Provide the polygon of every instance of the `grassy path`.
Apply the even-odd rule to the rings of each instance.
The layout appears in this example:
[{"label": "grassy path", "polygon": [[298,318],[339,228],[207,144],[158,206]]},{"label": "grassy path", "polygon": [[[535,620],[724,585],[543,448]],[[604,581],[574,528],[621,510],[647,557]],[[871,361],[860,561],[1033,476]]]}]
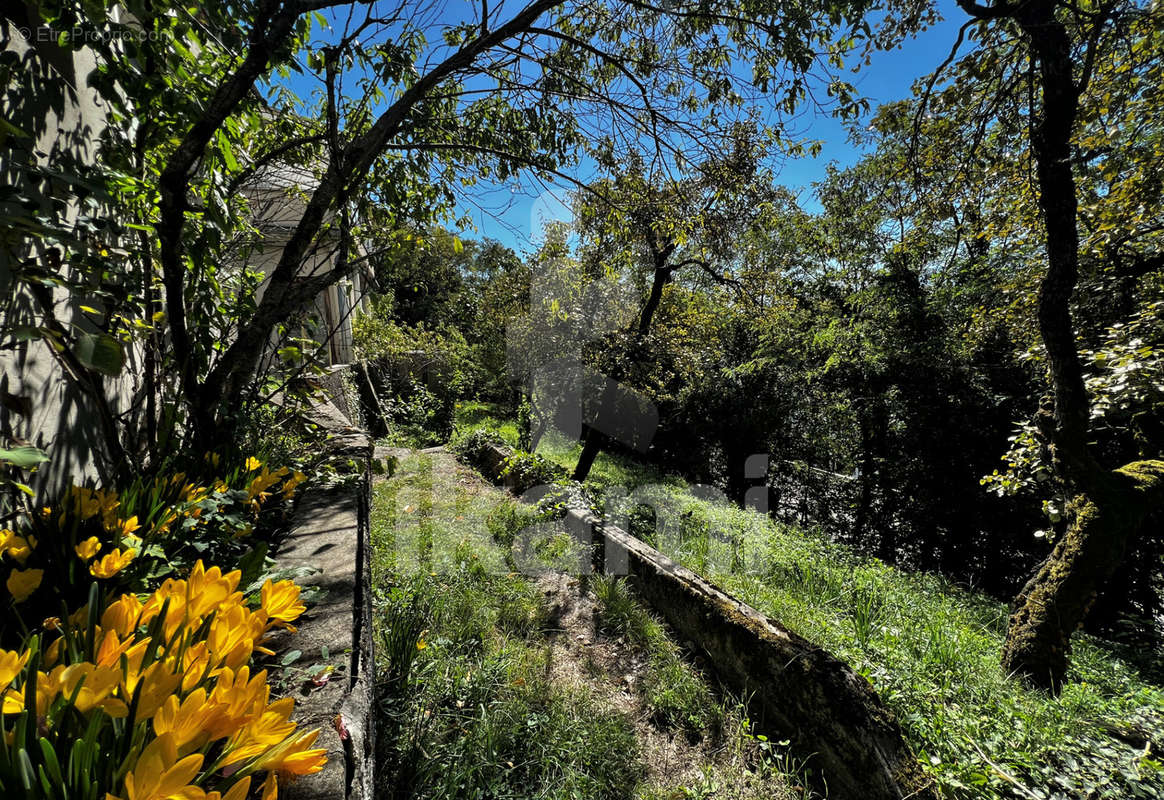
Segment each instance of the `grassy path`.
[{"label": "grassy path", "polygon": [[[796,632],[832,651],[866,676],[900,720],[912,746],[948,796],[966,800],[998,798],[1164,798],[1164,657],[1153,649],[1123,646],[1077,634],[1068,684],[1057,698],[1031,689],[1002,671],[998,661],[1009,611],[1004,603],[947,582],[938,575],[904,572],[806,532],[724,502],[696,498],[683,481],[626,458],[604,454],[596,461],[589,487],[598,498],[606,486],[639,487],[633,500],[617,501],[605,511],[625,521],[629,531]],[[514,444],[518,428],[502,409],[483,403],[465,403],[459,412],[458,431],[493,430]],[[548,435],[538,453],[569,468],[577,458],[578,444]]]},{"label": "grassy path", "polygon": [[802,794],[782,772],[783,762],[770,744],[754,737],[735,706],[718,698],[664,630],[617,584],[553,572],[530,578],[510,571],[513,562],[499,544],[532,522],[531,512],[444,453],[400,451],[397,473],[375,485],[372,517],[381,714],[378,754],[382,798],[791,798]]}]

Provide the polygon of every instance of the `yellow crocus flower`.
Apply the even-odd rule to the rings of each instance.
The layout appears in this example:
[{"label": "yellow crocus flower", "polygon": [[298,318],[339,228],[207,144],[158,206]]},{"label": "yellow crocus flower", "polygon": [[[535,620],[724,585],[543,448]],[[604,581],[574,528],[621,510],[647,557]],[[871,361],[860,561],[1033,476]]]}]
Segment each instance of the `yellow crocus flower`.
[{"label": "yellow crocus flower", "polygon": [[107,529],[114,530],[117,523],[118,517],[116,510],[120,505],[116,491],[95,490],[94,495],[94,499],[99,505],[103,524]]},{"label": "yellow crocus flower", "polygon": [[180,755],[202,748],[210,739],[210,730],[215,719],[222,716],[222,710],[218,705],[208,701],[206,689],[198,688],[192,692],[182,701],[175,695],[170,695],[153,717],[153,727],[156,735],[172,734]]},{"label": "yellow crocus flower", "polygon": [[208,730],[211,741],[233,736],[242,728],[260,715],[266,705],[270,689],[266,682],[267,674],[265,670],[250,678],[249,668],[245,667],[236,673],[228,668],[222,670],[217,676],[217,682],[211,694],[212,701],[216,703],[223,715],[212,722]]},{"label": "yellow crocus flower", "polygon": [[56,666],[59,661],[63,643],[65,637],[57,637],[45,650],[42,661],[44,666],[49,667]]},{"label": "yellow crocus flower", "polygon": [[43,579],[44,569],[33,569],[21,570],[13,569],[6,582],[6,587],[16,603],[23,603],[40,585]]},{"label": "yellow crocus flower", "polygon": [[140,671],[140,659],[137,670],[131,665],[127,673],[122,696],[132,697],[140,680],[141,690],[136,711],[137,720],[151,719],[179,686],[181,682],[181,675],[175,673],[170,662],[156,661],[143,671]]},{"label": "yellow crocus flower", "polygon": [[299,485],[305,481],[307,477],[303,472],[296,470],[291,474],[293,475],[285,481],[282,491],[286,499],[293,497]]},{"label": "yellow crocus flower", "polygon": [[35,538],[27,538],[17,535],[13,535],[9,540],[5,548],[7,555],[17,561],[20,565],[24,564],[34,548],[36,544]]},{"label": "yellow crocus flower", "polygon": [[148,743],[133,768],[125,777],[126,800],[169,800],[176,797],[202,797],[201,789],[195,794],[184,791],[199,772],[203,762],[202,754],[193,754],[179,760],[175,740],[172,734],[166,734]]},{"label": "yellow crocus flower", "polygon": [[133,548],[126,549],[123,554],[120,548],[116,548],[91,565],[89,570],[92,575],[100,579],[105,579],[113,577],[128,565],[135,558],[136,552]]},{"label": "yellow crocus flower", "polygon": [[149,625],[160,612],[163,606],[167,606],[164,630],[167,640],[171,637],[178,627],[188,622],[186,610],[187,585],[185,580],[166,579],[163,583],[147,600],[142,610],[139,621],[139,625]]},{"label": "yellow crocus flower", "polygon": [[239,603],[223,605],[216,614],[207,636],[207,644],[216,664],[234,669],[238,669],[249,660],[253,652],[255,641],[262,632],[262,624],[256,632],[252,613]]},{"label": "yellow crocus flower", "polygon": [[0,706],[0,714],[20,714],[24,709],[24,693],[14,689],[10,689],[4,693]]},{"label": "yellow crocus flower", "polygon": [[24,667],[30,657],[30,651],[19,652],[0,649],[0,692],[7,688]]},{"label": "yellow crocus flower", "polygon": [[216,791],[211,791],[206,794],[205,800],[245,800],[249,792],[251,781],[249,776],[243,778],[235,783],[224,795]]},{"label": "yellow crocus flower", "polygon": [[273,625],[277,625],[288,628],[295,633],[295,628],[288,624],[295,620],[306,610],[306,606],[300,601],[301,588],[290,580],[282,580],[274,584],[269,578],[261,588],[261,606]]},{"label": "yellow crocus flower", "polygon": [[138,522],[138,517],[135,515],[128,519],[120,521],[113,532],[123,537],[128,537],[138,530],[143,526]]},{"label": "yellow crocus flower", "polygon": [[36,676],[37,684],[36,696],[37,708],[37,715],[43,717],[47,715],[48,708],[61,692],[63,674],[66,668],[64,665],[57,665],[48,673],[38,671]]},{"label": "yellow crocus flower", "polygon": [[199,641],[185,650],[182,659],[182,673],[181,688],[183,692],[188,692],[196,686],[203,682],[210,674],[210,654],[205,641]]},{"label": "yellow crocus flower", "polygon": [[73,502],[72,507],[74,514],[84,520],[98,515],[102,512],[102,498],[97,496],[93,491],[87,488],[73,485],[70,490]]},{"label": "yellow crocus flower", "polygon": [[296,728],[296,723],[288,720],[295,704],[293,698],[284,698],[268,706],[261,714],[235,733],[225,747],[225,756],[222,762],[224,766],[238,763],[255,758],[286,741]]},{"label": "yellow crocus flower", "polygon": [[123,594],[108,605],[101,618],[100,624],[103,629],[116,631],[120,637],[128,637],[137,627],[138,620],[142,613],[143,605],[139,599],[133,594]]},{"label": "yellow crocus flower", "polygon": [[117,667],[123,654],[127,653],[135,644],[133,638],[129,637],[121,638],[116,630],[103,631],[100,626],[96,626],[94,638],[98,645],[94,661],[97,665],[103,667]]},{"label": "yellow crocus flower", "polygon": [[99,708],[111,717],[118,718],[125,717],[128,713],[128,708],[122,700],[110,696],[121,684],[122,675],[119,669],[111,667],[100,667],[91,663],[81,662],[64,668],[58,679],[61,691],[66,697],[71,699],[75,708],[82,713],[87,713],[95,708]]},{"label": "yellow crocus flower", "polygon": [[236,570],[224,575],[219,567],[215,566],[207,570],[200,559],[190,573],[186,588],[186,597],[191,616],[200,618],[213,609],[227,602],[236,589],[241,577],[241,571]]},{"label": "yellow crocus flower", "polygon": [[74,546],[77,556],[83,560],[87,561],[94,557],[101,549],[101,543],[98,537],[93,536]]},{"label": "yellow crocus flower", "polygon": [[310,749],[319,734],[319,728],[288,739],[281,744],[269,749],[251,765],[246,768],[250,772],[264,770],[294,775],[312,774],[321,771],[327,760],[325,749]]},{"label": "yellow crocus flower", "polygon": [[253,457],[248,457],[245,461],[244,465],[247,472],[252,472],[260,469],[262,463],[257,459]]}]

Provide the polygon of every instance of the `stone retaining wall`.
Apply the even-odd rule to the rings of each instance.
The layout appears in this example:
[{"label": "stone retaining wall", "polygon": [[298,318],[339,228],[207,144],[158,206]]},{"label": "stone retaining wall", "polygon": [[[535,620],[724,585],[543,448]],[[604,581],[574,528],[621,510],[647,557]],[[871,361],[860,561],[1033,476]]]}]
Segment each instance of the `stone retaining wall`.
[{"label": "stone retaining wall", "polygon": [[[867,681],[839,659],[718,588],[630,534],[579,508],[569,511],[564,522],[578,540],[594,544],[596,568],[611,575],[627,575],[639,595],[657,611],[680,637],[693,642],[705,652],[717,677],[728,689],[749,701],[750,711],[762,732],[791,741],[795,755],[806,760],[819,786],[832,798],[843,800],[937,800],[938,794],[903,737],[897,721]],[[479,468],[501,463],[507,454],[500,449],[484,457]],[[501,476],[487,471],[486,475],[498,483]]]}]

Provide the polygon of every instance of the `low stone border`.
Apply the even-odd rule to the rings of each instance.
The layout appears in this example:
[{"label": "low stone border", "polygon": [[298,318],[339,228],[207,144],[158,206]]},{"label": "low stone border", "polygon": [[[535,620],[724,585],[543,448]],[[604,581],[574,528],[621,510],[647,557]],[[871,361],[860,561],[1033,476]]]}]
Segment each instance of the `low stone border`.
[{"label": "low stone border", "polygon": [[[679,636],[698,644],[705,652],[714,673],[725,686],[747,700],[760,729],[790,741],[797,757],[804,758],[830,797],[842,800],[937,800],[938,794],[903,737],[899,725],[867,680],[837,658],[730,595],[620,528],[607,524],[588,510],[574,508],[566,514],[565,523],[577,540],[594,544],[596,568],[609,574],[628,576],[637,591],[666,621]],[[497,484],[504,482],[496,467],[509,455],[502,448],[490,448],[475,465]]]},{"label": "low stone border", "polygon": [[310,488],[299,502],[289,534],[275,555],[279,567],[307,567],[322,570],[310,579],[324,594],[298,621],[298,631],[273,641],[276,652],[299,650],[304,654],[293,666],[329,663],[334,667],[325,684],[317,687],[306,674],[293,690],[296,706],[294,717],[303,729],[321,728],[315,746],[326,748],[329,761],[321,772],[303,777],[280,790],[280,797],[295,800],[372,800],[374,789],[374,665],[371,628],[370,580],[370,461],[373,445],[367,434],[355,428],[333,404],[324,400],[311,411],[311,420],[327,432],[326,450],[355,468],[348,482],[336,488]]}]

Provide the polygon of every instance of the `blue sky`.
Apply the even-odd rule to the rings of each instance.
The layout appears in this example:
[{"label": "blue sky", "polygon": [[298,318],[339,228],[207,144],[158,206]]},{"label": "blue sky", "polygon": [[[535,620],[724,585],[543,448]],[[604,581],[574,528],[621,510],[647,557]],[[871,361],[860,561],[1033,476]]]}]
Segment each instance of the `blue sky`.
[{"label": "blue sky", "polygon": [[[465,238],[488,237],[499,241],[520,253],[532,251],[539,240],[542,224],[548,220],[568,218],[568,209],[561,201],[568,197],[568,188],[543,184],[525,175],[516,185],[481,184],[470,189],[457,188],[462,194],[457,215],[470,217],[476,229],[462,233]],[[966,17],[952,0],[939,0],[940,9],[950,19],[944,20],[904,43],[900,49],[873,54],[872,62],[850,78],[862,96],[868,99],[872,110],[882,103],[907,97],[914,82],[932,71],[944,61]],[[818,156],[785,161],[777,179],[786,186],[800,190],[802,205],[810,209],[816,207],[812,197],[812,183],[823,178],[827,164],[834,162],[842,166],[854,163],[861,154],[850,142],[846,128],[837,120],[826,114],[815,115],[806,111],[793,121],[792,130],[803,138],[820,140],[823,146]],[[287,82],[288,87],[303,97],[318,89],[318,81],[296,75]],[[462,8],[454,2],[448,6],[435,5],[437,18],[429,21],[439,26],[450,11]],[[333,32],[324,34],[325,39],[334,37],[343,27],[343,21],[332,15]],[[579,172],[575,177],[586,180],[589,176]]]},{"label": "blue sky", "polygon": [[[472,218],[477,230],[463,233],[466,238],[487,237],[495,239],[521,253],[534,249],[540,237],[540,221],[548,219],[568,219],[568,208],[554,196],[565,198],[569,192],[565,188],[536,185],[527,180],[518,192],[509,187],[494,187],[466,197],[459,210]],[[951,1],[943,11],[948,18],[905,42],[900,49],[875,54],[870,65],[862,69],[851,78],[861,94],[869,100],[872,111],[880,104],[908,97],[913,83],[941,65],[957,37],[957,29],[967,18]],[[818,156],[789,160],[781,167],[778,179],[785,186],[801,190],[801,203],[808,209],[817,207],[812,198],[812,183],[823,178],[827,164],[851,165],[859,159],[861,152],[850,142],[845,125],[831,116],[806,114],[797,121],[796,129],[808,138],[821,140],[822,148]]]}]

